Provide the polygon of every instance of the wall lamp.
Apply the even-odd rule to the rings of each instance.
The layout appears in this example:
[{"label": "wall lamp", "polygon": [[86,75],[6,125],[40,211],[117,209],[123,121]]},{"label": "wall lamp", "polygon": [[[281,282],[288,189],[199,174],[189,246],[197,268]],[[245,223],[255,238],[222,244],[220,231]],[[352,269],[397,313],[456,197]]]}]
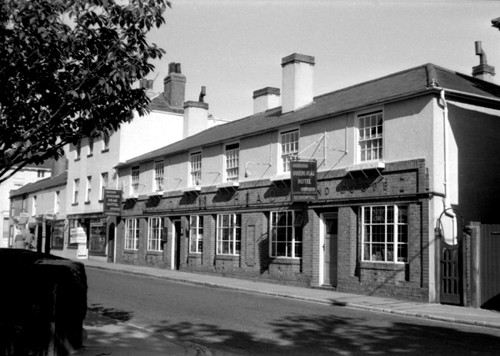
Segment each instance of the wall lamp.
[{"label": "wall lamp", "polygon": [[273,165],[269,163],[262,163],[250,161],[247,161],[245,167],[245,178],[248,178],[251,174],[248,167],[249,164],[260,165],[264,165],[270,167]]}]

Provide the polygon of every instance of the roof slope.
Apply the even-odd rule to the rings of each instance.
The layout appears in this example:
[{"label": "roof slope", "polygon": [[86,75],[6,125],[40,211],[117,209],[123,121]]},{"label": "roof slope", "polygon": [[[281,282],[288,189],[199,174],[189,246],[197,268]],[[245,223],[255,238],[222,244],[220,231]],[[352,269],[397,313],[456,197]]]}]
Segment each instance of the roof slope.
[{"label": "roof slope", "polygon": [[44,190],[55,187],[60,186],[66,185],[67,179],[67,171],[54,177],[51,177],[27,184],[20,188],[14,191],[10,192],[10,198],[17,196],[25,194],[32,193]]},{"label": "roof slope", "polygon": [[396,73],[315,97],[313,103],[294,112],[282,115],[280,107],[211,128],[164,147],[131,159],[124,163],[120,163],[117,167],[121,167],[188,150],[240,137],[254,134],[325,117],[359,109],[365,107],[403,98],[432,92],[431,89],[448,89],[491,99],[500,99],[500,87],[490,83],[434,65],[431,63]]}]

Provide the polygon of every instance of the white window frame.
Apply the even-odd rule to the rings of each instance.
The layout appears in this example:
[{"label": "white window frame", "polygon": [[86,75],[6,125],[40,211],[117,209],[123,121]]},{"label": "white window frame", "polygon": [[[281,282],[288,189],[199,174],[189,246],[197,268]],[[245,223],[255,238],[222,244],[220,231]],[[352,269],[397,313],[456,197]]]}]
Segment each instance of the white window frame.
[{"label": "white window frame", "polygon": [[[371,110],[367,112],[356,114],[357,139],[358,151],[358,163],[380,161],[384,159],[384,112],[381,108],[375,110]],[[381,123],[377,122],[381,119]]]},{"label": "white window frame", "polygon": [[[140,170],[140,166],[134,166],[130,168],[130,194],[132,195],[139,194]],[[137,172],[136,176],[133,172]]]},{"label": "white window frame", "polygon": [[139,240],[139,220],[137,219],[126,219],[125,222],[125,250],[138,250]]},{"label": "white window frame", "polygon": [[73,186],[73,204],[74,204],[78,203],[79,187],[80,179],[74,179]]},{"label": "white window frame", "polygon": [[37,212],[37,196],[35,195],[33,196],[32,197],[32,216],[36,216]]},{"label": "white window frame", "polygon": [[60,211],[60,191],[56,191],[55,193],[54,204],[54,214],[58,214]]},{"label": "white window frame", "polygon": [[[271,211],[270,216],[270,230],[269,234],[270,238],[269,255],[274,258],[292,258],[297,259],[302,258],[303,244],[302,212],[298,212],[291,210],[285,210],[283,211]],[[284,246],[284,253],[281,252],[281,247]],[[284,221],[279,218],[283,217]]]},{"label": "white window frame", "polygon": [[241,254],[241,214],[219,214],[217,216],[216,251],[217,255],[232,255],[237,256]]},{"label": "white window frame", "polygon": [[159,217],[149,217],[148,220],[148,226],[147,249],[149,251],[161,251],[161,241],[163,226],[163,218]]},{"label": "white window frame", "polygon": [[102,151],[107,151],[109,150],[109,146],[110,138],[111,135],[109,135],[105,133],[103,133],[102,136],[102,140],[103,146]]},{"label": "white window frame", "polygon": [[225,165],[225,181],[228,182],[239,182],[239,143],[232,143],[225,146],[225,159],[224,157]]},{"label": "white window frame", "polygon": [[[361,261],[366,262],[401,263],[407,263],[409,256],[409,205],[398,205],[381,205],[365,206],[361,207]],[[384,236],[380,241],[374,241],[374,237],[377,233]],[[380,213],[383,208],[383,218]],[[392,218],[390,211],[392,207]],[[375,213],[373,209],[378,209]],[[399,219],[402,217],[406,219]]]},{"label": "white window frame", "polygon": [[203,253],[203,216],[199,215],[192,215],[189,217],[190,221],[189,247],[189,253]]},{"label": "white window frame", "polygon": [[154,190],[158,192],[159,191],[163,191],[164,187],[164,160],[160,160],[162,161],[155,161],[154,164]]},{"label": "white window frame", "polygon": [[201,184],[201,180],[202,160],[202,154],[201,150],[196,152],[190,153],[189,161],[190,167],[190,186],[197,186]]},{"label": "white window frame", "polygon": [[94,139],[93,137],[89,137],[88,140],[88,156],[92,156],[93,155],[94,147]]},{"label": "white window frame", "polygon": [[[279,160],[280,173],[286,173],[290,172],[290,162],[292,159],[292,157],[297,157],[299,152],[300,130],[299,128],[289,128],[291,129],[284,130],[279,133],[279,151],[280,155]],[[296,141],[291,141],[296,137]]]},{"label": "white window frame", "polygon": [[78,141],[75,146],[75,160],[76,160],[80,159],[81,155],[81,140],[78,140]]},{"label": "white window frame", "polygon": [[108,172],[103,172],[102,174],[101,172],[100,183],[99,200],[103,200],[104,198],[104,191],[107,187],[109,179],[109,175]]},{"label": "white window frame", "polygon": [[91,194],[92,180],[92,176],[87,176],[86,185],[86,197],[85,201],[87,202],[90,202]]}]

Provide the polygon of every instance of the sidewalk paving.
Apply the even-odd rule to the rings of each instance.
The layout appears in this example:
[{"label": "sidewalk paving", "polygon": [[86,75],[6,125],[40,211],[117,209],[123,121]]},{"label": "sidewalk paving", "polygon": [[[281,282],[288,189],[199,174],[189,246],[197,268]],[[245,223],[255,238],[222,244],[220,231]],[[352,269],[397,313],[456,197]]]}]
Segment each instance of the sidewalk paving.
[{"label": "sidewalk paving", "polygon": [[[500,330],[500,312],[490,310],[429,303],[409,302],[390,298],[358,295],[331,291],[275,284],[203,274],[199,274],[141,266],[109,263],[93,260],[78,260],[90,268],[103,269],[194,284],[273,296],[320,303],[395,314],[403,316],[425,318],[445,322],[494,328]],[[118,352],[113,346],[111,356],[134,355],[158,355],[161,347],[168,348],[166,355],[197,355],[209,354],[209,351],[197,345],[181,344],[172,340],[163,339],[157,343],[144,342],[140,337],[153,336],[153,332],[144,330],[125,323],[116,322],[108,325],[106,331],[119,343],[120,336],[136,338],[138,344],[144,343],[143,353],[138,353],[128,347]],[[89,332],[88,344],[95,347],[111,349],[108,343],[100,338],[103,330],[92,320],[98,317],[91,312],[85,323],[85,327]],[[76,355],[95,355],[96,353],[80,353]],[[122,351],[131,353],[120,353]]]}]

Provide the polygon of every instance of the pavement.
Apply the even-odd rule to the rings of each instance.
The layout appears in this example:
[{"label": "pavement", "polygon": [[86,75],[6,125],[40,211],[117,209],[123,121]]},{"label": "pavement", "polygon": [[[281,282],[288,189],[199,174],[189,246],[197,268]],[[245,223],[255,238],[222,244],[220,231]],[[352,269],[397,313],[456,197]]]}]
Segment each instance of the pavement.
[{"label": "pavement", "polygon": [[[88,268],[102,269],[143,276],[218,288],[237,290],[243,292],[293,299],[330,305],[341,306],[377,312],[389,313],[409,317],[424,318],[443,322],[478,326],[496,329],[500,331],[500,312],[482,309],[439,304],[404,301],[390,298],[360,295],[308,288],[282,285],[224,277],[220,276],[185,272],[142,266],[109,263],[93,260],[79,260]],[[211,355],[210,351],[204,346],[169,339],[150,330],[144,329],[129,323],[123,323],[89,311],[83,326],[87,332],[87,339],[84,343],[84,347],[73,355],[84,356],[109,355],[113,356],[186,355]]]}]

